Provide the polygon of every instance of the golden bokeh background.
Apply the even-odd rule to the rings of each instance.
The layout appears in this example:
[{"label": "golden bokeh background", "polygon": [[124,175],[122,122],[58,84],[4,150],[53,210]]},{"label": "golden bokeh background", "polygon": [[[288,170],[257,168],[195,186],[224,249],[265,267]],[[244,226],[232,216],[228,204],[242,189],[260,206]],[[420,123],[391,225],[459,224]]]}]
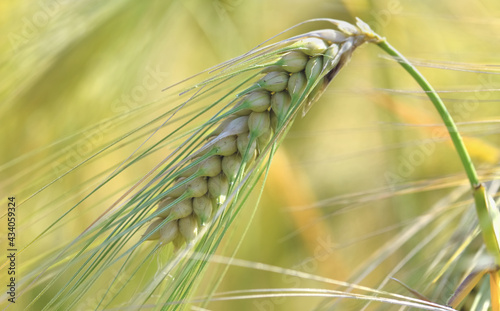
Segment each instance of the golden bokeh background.
[{"label": "golden bokeh background", "polygon": [[[196,0],[142,1],[48,0],[44,1],[1,1],[0,6],[0,72],[1,167],[0,188],[3,197],[15,196],[19,203],[30,199],[19,208],[18,237],[20,245],[26,245],[85,195],[142,143],[146,135],[121,145],[66,173],[105,146],[155,117],[171,103],[179,104],[179,98],[160,90],[200,71],[244,53],[265,40],[306,19],[325,17],[353,22],[356,16],[364,20],[414,63],[438,91],[457,122],[483,181],[499,180],[500,140],[500,56],[500,2],[493,0],[471,1],[414,1],[402,0],[372,1]],[[297,120],[274,158],[260,204],[256,204],[257,189],[223,243],[224,256],[241,243],[234,258],[282,267],[377,288],[386,277],[393,276],[442,305],[460,282],[460,276],[450,278],[438,287],[418,278],[434,263],[435,255],[460,235],[458,212],[467,213],[467,195],[454,199],[453,192],[467,186],[466,176],[432,105],[411,77],[374,45],[366,45],[356,51],[350,63],[338,75],[323,96],[305,117]],[[121,175],[106,192],[93,195],[51,233],[18,256],[20,273],[36,263],[38,252],[46,252],[56,243],[67,243],[89,225],[135,180],[159,162],[166,155],[156,154]],[[329,285],[249,268],[230,267],[217,291],[294,287],[334,289]],[[311,310],[325,299],[320,297],[275,298],[212,302],[206,307],[211,310]],[[401,285],[390,281],[383,290],[410,295]],[[428,214],[433,220],[422,230],[410,232],[410,226],[424,220]],[[320,23],[301,26],[300,32],[330,25]],[[397,306],[372,305],[373,310],[396,310]],[[361,302],[344,302],[347,309],[358,310]],[[396,237],[411,234],[409,241],[398,245]],[[439,203],[449,208],[442,212],[431,212]],[[57,178],[59,179],[33,198],[29,197]],[[33,297],[25,296],[18,304],[24,307]],[[256,206],[255,214],[247,233],[245,228]],[[40,301],[29,310],[38,310],[45,303]],[[207,278],[215,266],[215,262],[208,267]],[[0,226],[3,239],[5,217]],[[202,287],[212,284],[201,280]]]}]

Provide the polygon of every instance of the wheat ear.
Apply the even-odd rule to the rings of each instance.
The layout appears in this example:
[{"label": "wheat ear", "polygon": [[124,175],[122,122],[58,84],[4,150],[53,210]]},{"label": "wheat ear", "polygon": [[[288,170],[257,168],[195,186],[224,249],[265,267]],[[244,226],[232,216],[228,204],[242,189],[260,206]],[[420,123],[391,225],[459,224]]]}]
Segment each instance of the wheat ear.
[{"label": "wheat ear", "polygon": [[360,31],[352,31],[357,27],[350,25],[354,28],[340,27],[342,31],[324,30],[298,36],[280,43],[280,57],[275,61],[265,65],[261,71],[262,77],[238,96],[244,97],[236,102],[213,132],[206,137],[207,142],[190,156],[191,164],[179,170],[179,176],[171,186],[162,193],[154,214],[158,218],[151,222],[144,234],[148,240],[158,241],[161,246],[172,242],[176,248],[196,237],[200,227],[205,225],[225,200],[231,186],[238,182],[238,176],[246,173],[246,169],[251,162],[262,157],[270,143],[282,132],[284,127],[289,127],[299,107],[304,107],[304,114],[319,97],[342,66],[346,64],[355,48],[368,40]]}]

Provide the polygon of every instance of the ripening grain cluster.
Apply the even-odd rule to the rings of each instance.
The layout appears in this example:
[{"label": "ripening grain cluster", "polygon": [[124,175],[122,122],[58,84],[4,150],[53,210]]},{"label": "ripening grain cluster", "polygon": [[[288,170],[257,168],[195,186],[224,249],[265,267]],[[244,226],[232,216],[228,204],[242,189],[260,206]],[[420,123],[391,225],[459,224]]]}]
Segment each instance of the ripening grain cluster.
[{"label": "ripening grain cluster", "polygon": [[290,126],[300,107],[304,108],[304,113],[316,101],[339,70],[349,59],[355,48],[367,40],[366,36],[357,28],[344,22],[342,31],[327,29],[309,33],[286,40],[276,53],[278,59],[261,66],[261,78],[236,96],[237,100],[215,130],[210,133],[201,147],[189,156],[190,163],[178,171],[175,180],[161,195],[153,216],[157,217],[150,223],[144,234],[147,240],[157,241],[161,245],[172,243],[176,249],[195,238],[201,226],[206,225],[228,196],[229,189],[238,182],[238,178],[244,174],[251,163],[265,154],[269,144],[286,129]]}]

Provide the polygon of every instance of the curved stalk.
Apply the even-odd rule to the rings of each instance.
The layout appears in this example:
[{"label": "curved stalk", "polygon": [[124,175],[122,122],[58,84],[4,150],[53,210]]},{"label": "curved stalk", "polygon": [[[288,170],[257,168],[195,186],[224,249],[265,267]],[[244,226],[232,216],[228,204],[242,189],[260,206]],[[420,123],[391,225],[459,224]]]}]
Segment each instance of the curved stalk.
[{"label": "curved stalk", "polygon": [[[387,53],[395,58],[400,64],[416,81],[420,85],[434,105],[441,117],[446,127],[468,177],[472,189],[479,225],[485,245],[489,253],[493,258],[497,266],[500,265],[500,213],[493,203],[491,198],[487,193],[484,185],[480,183],[476,171],[460,134],[453,119],[439,96],[428,82],[418,70],[398,51],[383,38],[375,34],[371,34],[376,40],[377,45]],[[500,311],[500,306],[498,302],[499,296],[500,272],[497,270],[490,272],[490,278],[491,282],[490,287],[491,300],[493,303],[492,310],[496,311]]]},{"label": "curved stalk", "polygon": [[418,70],[399,52],[385,40],[383,40],[376,44],[390,55],[396,58],[396,59],[400,64],[416,81],[420,85],[432,102],[440,115],[446,127],[457,152],[463,165],[472,188],[478,187],[480,183],[475,169],[461,136],[452,118],[443,102],[433,88]]},{"label": "curved stalk", "polygon": [[383,38],[373,34],[376,39],[376,44],[387,53],[395,58],[400,64],[416,81],[426,93],[429,98],[440,115],[446,127],[464,168],[471,186],[474,198],[479,224],[486,247],[495,260],[496,264],[500,265],[500,245],[499,240],[500,229],[496,220],[498,211],[491,203],[484,187],[479,181],[476,171],[460,134],[453,119],[437,93],[424,77],[406,58]]}]

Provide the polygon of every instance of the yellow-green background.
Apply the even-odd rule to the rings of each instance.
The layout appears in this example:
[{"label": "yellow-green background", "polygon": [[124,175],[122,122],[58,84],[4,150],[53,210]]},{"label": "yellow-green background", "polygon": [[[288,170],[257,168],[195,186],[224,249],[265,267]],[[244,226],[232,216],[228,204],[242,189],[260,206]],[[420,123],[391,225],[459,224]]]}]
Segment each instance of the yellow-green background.
[{"label": "yellow-green background", "polygon": [[[14,196],[21,202],[72,166],[98,151],[100,146],[154,117],[156,110],[150,109],[102,131],[88,130],[100,121],[160,99],[166,105],[180,102],[174,96],[166,98],[161,89],[248,50],[281,31],[306,19],[322,17],[352,21],[359,16],[408,57],[423,66],[419,67],[434,87],[441,92],[452,115],[464,125],[459,125],[483,181],[497,178],[500,158],[499,95],[500,2],[494,0],[472,1],[242,1],[124,1],[7,1],[0,2],[0,122],[2,130],[0,137],[0,190],[3,197]],[[440,121],[431,104],[397,64],[384,58],[381,49],[367,44],[355,52],[352,60],[333,81],[328,90],[304,118],[297,120],[275,158],[255,217],[243,241],[240,236],[255,204],[251,200],[234,227],[229,245],[243,242],[236,258],[304,271],[339,280],[352,281],[362,264],[371,261],[370,257],[459,185],[466,185],[465,175],[447,137],[435,132]],[[19,243],[26,244],[90,189],[80,186],[103,170],[117,164],[139,145],[136,140],[116,152],[71,173],[18,209]],[[48,251],[53,243],[63,243],[86,228],[132,180],[155,165],[164,155],[157,154],[141,164],[137,171],[127,171],[113,186],[116,192],[94,195],[60,230],[68,233],[40,241],[19,260],[20,269],[34,263],[29,254]],[[218,291],[260,288],[301,287],[334,288],[309,281],[286,280],[282,275],[242,268],[230,268]],[[448,242],[457,226],[454,221],[396,275],[417,290],[430,295],[415,276],[432,263],[434,254]],[[260,303],[274,310],[309,310],[323,299],[302,297],[283,300],[240,300],[208,304],[210,310],[256,310]],[[440,222],[436,221],[383,262],[361,284],[374,287]],[[159,80],[141,100],[128,105],[120,100],[150,76],[151,70],[163,73]],[[326,257],[316,258],[325,240],[336,245]],[[385,289],[408,295],[401,286],[391,282]],[[448,295],[452,293],[459,280],[453,279],[442,291]],[[329,25],[316,24],[300,28],[304,31]],[[430,297],[438,303],[445,303],[448,296]],[[58,209],[45,210],[54,200]]]}]

